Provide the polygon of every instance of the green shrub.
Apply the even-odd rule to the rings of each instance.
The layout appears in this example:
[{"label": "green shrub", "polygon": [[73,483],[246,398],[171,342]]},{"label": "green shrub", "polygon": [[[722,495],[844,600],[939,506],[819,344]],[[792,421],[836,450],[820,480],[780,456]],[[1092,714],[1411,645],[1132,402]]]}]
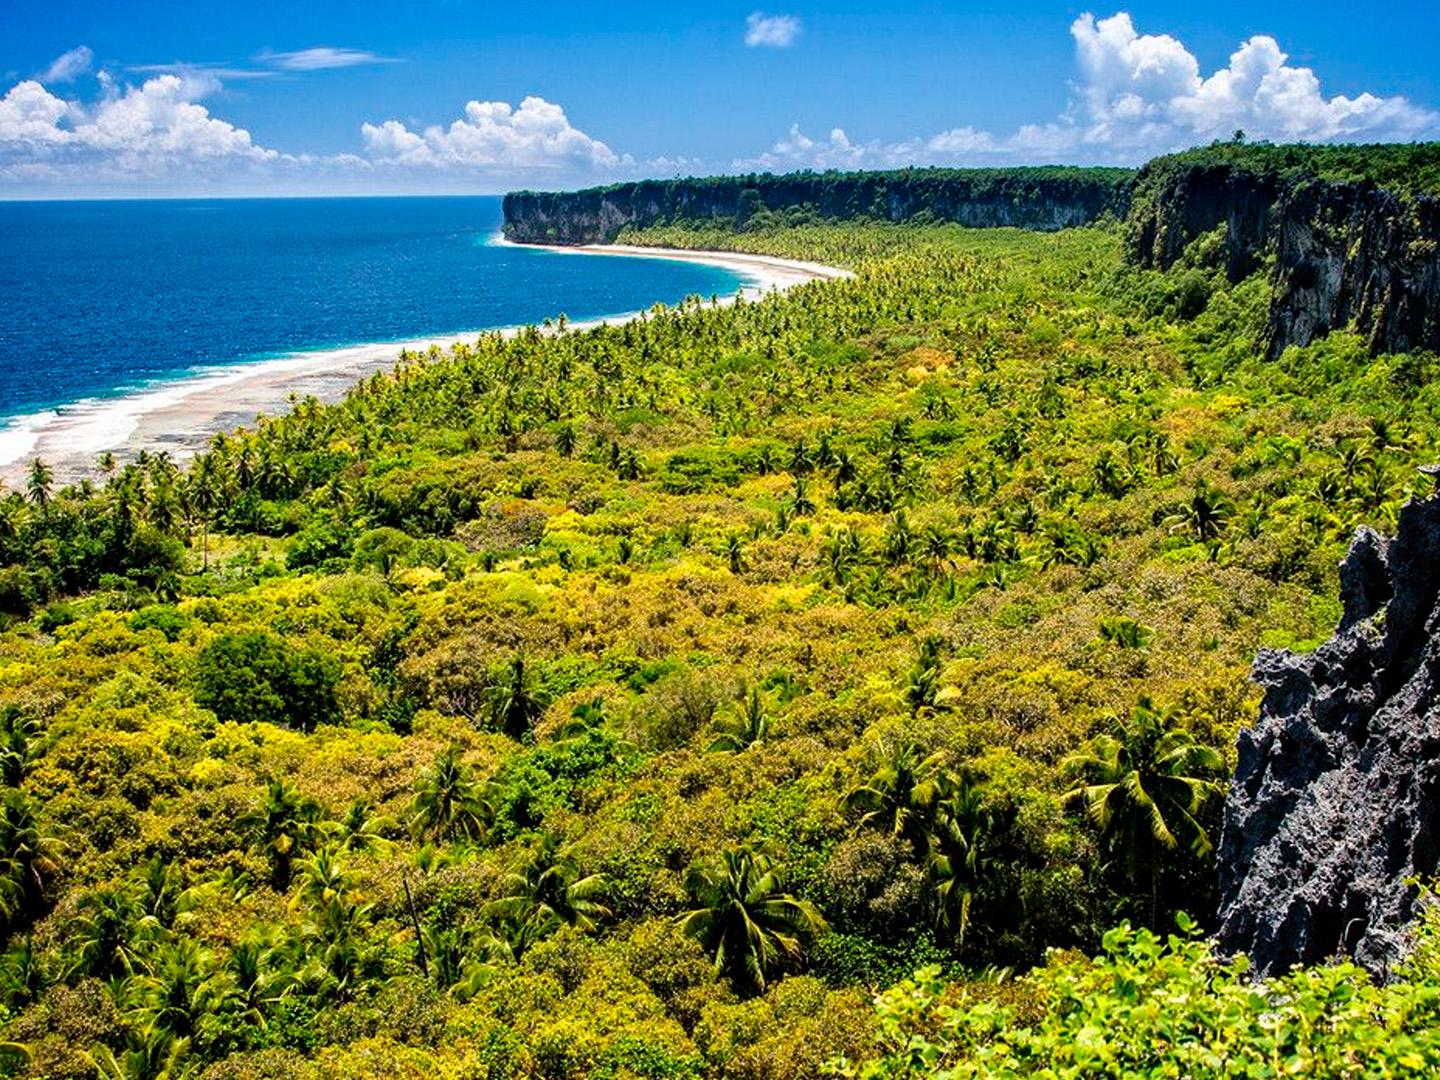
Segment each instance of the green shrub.
[{"label": "green shrub", "polygon": [[316,651],[294,649],[279,637],[266,631],[222,634],[205,647],[197,661],[195,699],[198,704],[213,711],[221,721],[265,721],[309,732],[320,724],[337,723],[341,717],[336,691],[342,669],[338,660]]}]

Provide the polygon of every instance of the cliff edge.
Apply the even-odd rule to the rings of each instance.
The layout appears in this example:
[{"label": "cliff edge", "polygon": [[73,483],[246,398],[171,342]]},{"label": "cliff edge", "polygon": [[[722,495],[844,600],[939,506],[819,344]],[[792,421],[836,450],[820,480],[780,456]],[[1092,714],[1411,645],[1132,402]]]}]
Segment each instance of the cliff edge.
[{"label": "cliff edge", "polygon": [[1440,502],[1439,496],[1405,505],[1393,540],[1360,529],[1340,570],[1344,616],[1335,636],[1310,655],[1265,650],[1255,662],[1255,677],[1265,690],[1259,721],[1240,736],[1238,766],[1227,801],[1219,856],[1221,945],[1248,954],[1261,973],[1271,974],[1342,953],[1383,978],[1403,954],[1418,895],[1411,879],[1432,877],[1440,864],[1440,597]]},{"label": "cliff edge", "polygon": [[623,228],[686,224],[741,229],[767,219],[789,222],[870,220],[898,222],[951,221],[973,227],[1015,227],[1048,231],[1089,224],[1106,214],[1124,216],[1132,171],[1112,168],[1026,167],[1010,169],[912,169],[884,172],[767,174],[634,182],[572,192],[511,192],[504,199],[504,231],[508,239],[523,243],[574,244],[611,243]]},{"label": "cliff edge", "polygon": [[[1149,162],[1138,175],[1127,221],[1126,252],[1129,262],[1165,270],[1181,259],[1190,244],[1205,234],[1223,228],[1222,258],[1228,279],[1235,282],[1268,264],[1271,289],[1267,352],[1274,357],[1290,345],[1306,345],[1336,329],[1352,328],[1363,336],[1371,354],[1440,348],[1440,200],[1427,189],[1406,188],[1393,176],[1325,175],[1316,163],[1285,166],[1283,148],[1269,154],[1256,150],[1254,160],[1214,160],[1202,150]],[[1408,153],[1423,164],[1434,163],[1435,147],[1425,146],[1389,151],[1393,155]]]}]

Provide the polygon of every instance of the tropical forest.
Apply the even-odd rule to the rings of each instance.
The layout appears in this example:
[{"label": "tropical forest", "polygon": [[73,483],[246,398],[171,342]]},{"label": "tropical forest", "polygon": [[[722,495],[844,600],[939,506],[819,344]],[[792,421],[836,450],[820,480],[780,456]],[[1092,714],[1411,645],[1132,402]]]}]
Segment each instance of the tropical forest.
[{"label": "tropical forest", "polygon": [[[1440,449],[1440,363],[1422,331],[1360,313],[1301,336],[1296,291],[1314,286],[1241,214],[1163,211],[1196,170],[1254,179],[1278,200],[1301,188],[1369,192],[1422,232],[1433,210],[1434,148],[1303,152],[1236,144],[1093,178],[1103,191],[1068,228],[969,227],[942,213],[772,205],[773,191],[731,184],[745,212],[627,223],[607,240],[750,253],[842,267],[849,275],[732,302],[701,295],[628,321],[576,331],[564,319],[401,358],[330,405],[313,399],[215,438],[189,461],[163,452],[103,458],[73,482],[40,458],[0,496],[0,1074],[41,1079],[806,1080],[810,1078],[1392,1077],[1440,1072],[1440,921],[1418,881],[1404,959],[1379,972],[1334,949],[1265,971],[1222,943],[1217,861],[1239,737],[1261,710],[1251,665],[1264,649],[1310,654],[1346,614],[1339,567],[1358,528],[1394,535],[1405,506],[1431,497]],[[1078,170],[1023,179],[1034,200]]]}]

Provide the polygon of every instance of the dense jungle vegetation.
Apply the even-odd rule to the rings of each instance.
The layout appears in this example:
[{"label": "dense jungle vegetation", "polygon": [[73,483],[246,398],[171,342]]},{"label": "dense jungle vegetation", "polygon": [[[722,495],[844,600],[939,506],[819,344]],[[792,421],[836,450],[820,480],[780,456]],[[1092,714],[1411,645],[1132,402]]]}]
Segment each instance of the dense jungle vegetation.
[{"label": "dense jungle vegetation", "polygon": [[1204,253],[1164,274],[1121,266],[1117,232],[855,225],[749,231],[654,230],[626,240],[755,250],[853,266],[857,276],[729,307],[698,299],[633,323],[576,334],[530,333],[407,358],[333,407],[311,402],[215,442],[184,469],[162,455],[102,464],[98,480],[60,489],[43,463],[0,503],[0,777],[1,1058],[10,1074],[40,1077],[772,1078],[917,1076],[1388,1076],[1440,1068],[1440,940],[1428,926],[1410,968],[1384,988],[1342,963],[1255,985],[1204,942],[1214,905],[1211,854],[1234,735],[1257,707],[1247,670],[1258,647],[1313,645],[1338,622],[1335,566],[1359,523],[1387,529],[1439,450],[1440,388],[1433,356],[1370,356],[1348,333],[1263,361],[1264,277],[1229,284]]},{"label": "dense jungle vegetation", "polygon": [[1239,138],[1153,159],[1143,170],[1139,185],[1142,189],[1166,172],[1200,166],[1228,165],[1260,175],[1275,175],[1289,182],[1311,178],[1339,182],[1368,181],[1395,192],[1412,195],[1435,195],[1440,192],[1440,143],[1392,144],[1289,144],[1251,143]]},{"label": "dense jungle vegetation", "polygon": [[980,227],[1010,226],[1051,230],[1124,215],[1135,173],[1128,169],[1104,167],[1032,166],[1002,169],[917,168],[883,171],[841,171],[752,174],[630,182],[572,192],[512,192],[505,197],[506,236],[522,241],[574,243],[612,241],[620,228],[717,227],[755,232],[805,224],[861,222],[927,224],[949,221]]}]

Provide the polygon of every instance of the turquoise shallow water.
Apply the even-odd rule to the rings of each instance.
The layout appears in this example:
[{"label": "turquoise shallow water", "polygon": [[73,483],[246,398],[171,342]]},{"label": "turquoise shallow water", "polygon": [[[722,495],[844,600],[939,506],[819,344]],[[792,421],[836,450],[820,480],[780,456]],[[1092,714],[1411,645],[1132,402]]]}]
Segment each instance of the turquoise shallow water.
[{"label": "turquoise shallow water", "polygon": [[398,341],[537,321],[563,312],[576,320],[633,311],[653,304],[734,291],[741,282],[730,270],[679,261],[574,257],[492,243],[502,221],[498,197],[459,197],[0,203],[0,421],[85,399],[108,397],[191,373],[198,368],[367,342]]}]

